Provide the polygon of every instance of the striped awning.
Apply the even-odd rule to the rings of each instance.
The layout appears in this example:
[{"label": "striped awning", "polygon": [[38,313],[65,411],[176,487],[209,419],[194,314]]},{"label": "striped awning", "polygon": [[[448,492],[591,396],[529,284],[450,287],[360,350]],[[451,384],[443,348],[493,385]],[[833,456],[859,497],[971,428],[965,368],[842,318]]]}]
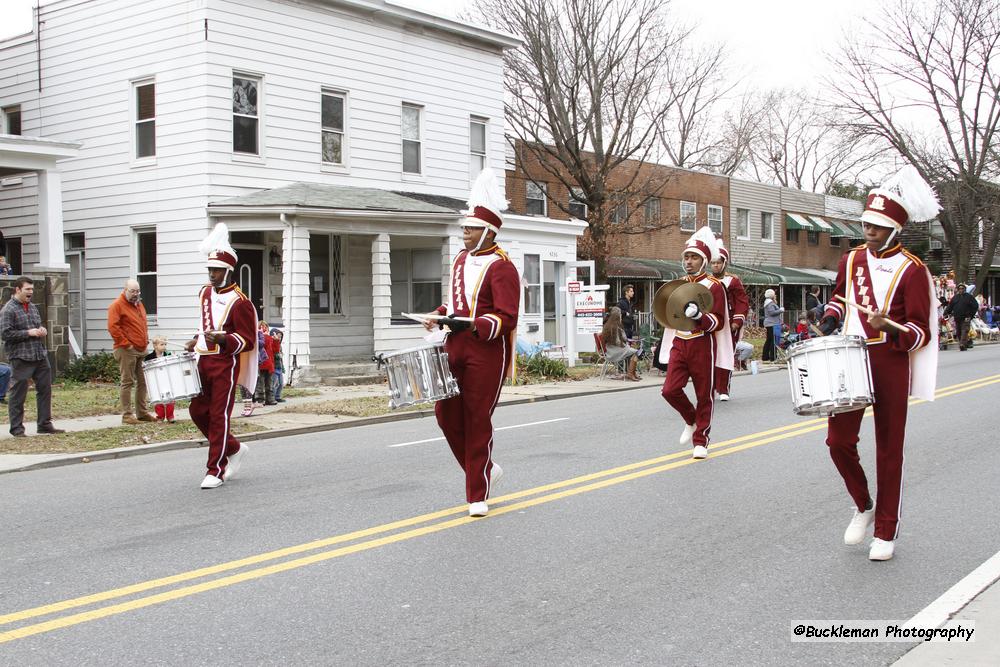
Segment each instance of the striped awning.
[{"label": "striped awning", "polygon": [[819,216],[813,215],[807,216],[819,229],[819,231],[828,232],[832,232],[833,228],[832,224],[823,218]]},{"label": "striped awning", "polygon": [[795,230],[800,230],[815,231],[815,226],[805,216],[795,213],[786,213],[785,218],[785,225],[786,229]]}]

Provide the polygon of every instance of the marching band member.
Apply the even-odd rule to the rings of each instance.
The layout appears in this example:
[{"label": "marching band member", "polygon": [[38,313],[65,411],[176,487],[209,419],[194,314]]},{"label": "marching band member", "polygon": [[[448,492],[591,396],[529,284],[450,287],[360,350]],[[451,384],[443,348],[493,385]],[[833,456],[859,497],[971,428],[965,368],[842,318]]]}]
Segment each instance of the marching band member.
[{"label": "marching band member", "polygon": [[[661,395],[683,418],[685,426],[679,441],[682,446],[693,447],[692,456],[696,459],[706,459],[714,405],[714,380],[717,367],[731,371],[734,359],[726,293],[723,284],[707,272],[711,261],[719,257],[717,240],[709,227],[702,227],[687,242],[682,258],[687,281],[701,284],[710,290],[713,298],[712,312],[702,313],[695,301],[687,304],[685,315],[696,322],[697,326],[693,331],[680,331],[666,326],[659,354],[661,363],[667,364],[667,372]],[[683,390],[690,378],[693,383],[698,407],[693,405]]]},{"label": "marching band member", "polygon": [[[827,336],[843,322],[844,334],[866,338],[873,386],[876,460],[876,497],[873,504],[857,449],[864,408],[829,417],[827,443],[832,458],[857,508],[844,536],[845,545],[861,544],[874,519],[874,538],[870,546],[869,559],[881,561],[892,559],[900,515],[903,474],[903,449],[909,395],[933,401],[935,391],[937,356],[936,300],[931,276],[922,262],[903,248],[896,237],[909,220],[923,221],[933,218],[940,209],[935,194],[912,167],[906,167],[884,184],[869,193],[862,217],[866,244],[850,250],[840,261],[834,294],[873,310],[869,317],[833,299],[827,305],[819,329]],[[888,317],[906,329],[902,332],[887,323]]]},{"label": "marching band member", "polygon": [[[730,318],[730,328],[732,336],[732,342],[734,351],[738,342],[749,311],[749,300],[745,289],[739,277],[725,272],[729,262],[729,251],[719,243],[719,258],[711,261],[712,276],[722,283],[726,291],[727,302]],[[719,395],[719,400],[724,402],[730,400],[730,384],[733,371],[717,366],[715,372],[715,390]]]},{"label": "marching band member", "polygon": [[[435,416],[455,457],[466,475],[466,494],[470,516],[483,517],[488,511],[487,501],[503,470],[492,459],[494,433],[491,419],[505,378],[513,371],[514,345],[520,301],[521,285],[517,269],[495,240],[503,222],[500,213],[507,207],[494,173],[486,168],[473,185],[468,204],[468,213],[462,224],[464,250],[458,253],[452,266],[448,301],[436,310],[437,314],[450,316],[438,322],[425,321],[427,329],[443,324],[451,329],[444,343],[450,367],[460,389],[459,395],[435,403]],[[451,319],[455,317],[471,318],[472,321]]]},{"label": "marching band member", "polygon": [[234,279],[237,257],[229,242],[227,227],[220,222],[202,243],[199,250],[208,255],[207,265],[210,284],[200,290],[201,321],[197,337],[186,344],[187,350],[198,353],[198,369],[202,387],[201,394],[192,399],[189,411],[192,420],[209,442],[207,473],[201,484],[202,489],[216,488],[235,476],[248,449],[231,434],[230,418],[238,385],[252,392],[255,387],[258,366],[257,355],[257,313],[250,300],[241,292]]}]

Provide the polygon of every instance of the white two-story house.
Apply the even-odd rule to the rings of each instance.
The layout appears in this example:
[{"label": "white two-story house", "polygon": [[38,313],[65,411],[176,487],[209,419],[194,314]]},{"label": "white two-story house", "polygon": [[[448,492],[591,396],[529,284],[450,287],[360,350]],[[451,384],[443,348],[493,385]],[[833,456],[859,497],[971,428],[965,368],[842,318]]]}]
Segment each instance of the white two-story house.
[{"label": "white two-story house", "polygon": [[[286,365],[306,369],[321,360],[362,357],[415,343],[425,332],[401,313],[427,311],[438,304],[451,260],[460,247],[460,225],[471,178],[488,165],[503,183],[505,145],[503,119],[503,52],[520,44],[514,36],[377,0],[42,0],[33,33],[0,42],[0,109],[18,115],[20,133],[81,144],[77,157],[62,161],[64,257],[73,269],[69,285],[82,305],[71,322],[86,351],[110,349],[105,310],[130,276],[138,278],[154,332],[184,341],[198,324],[196,293],[205,280],[204,260],[196,247],[215,222],[226,222],[239,257],[238,280],[266,320],[285,329]],[[521,268],[526,252],[557,262],[573,262],[582,222],[508,215],[500,240]],[[19,222],[30,216],[37,185],[30,174],[9,187],[0,185],[0,224],[4,224],[4,200],[18,200]],[[25,270],[29,270],[39,243],[21,224]]]}]

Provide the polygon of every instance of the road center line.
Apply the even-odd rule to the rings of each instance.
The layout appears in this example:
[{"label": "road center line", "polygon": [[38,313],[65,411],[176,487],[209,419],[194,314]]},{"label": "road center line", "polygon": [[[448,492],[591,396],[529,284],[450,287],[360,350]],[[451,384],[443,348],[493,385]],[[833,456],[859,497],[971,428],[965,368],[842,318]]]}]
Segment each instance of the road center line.
[{"label": "road center line", "polygon": [[[466,515],[449,520],[263,567],[97,609],[70,615],[0,633],[0,643],[86,622],[289,570],[479,521]],[[296,554],[464,513],[467,508],[463,505],[349,533],[116,589],[29,609],[0,616],[0,625],[54,613],[277,559]],[[695,463],[687,450],[502,496],[495,500],[499,503],[486,519],[579,494],[604,488]],[[824,417],[791,424],[713,444],[711,459],[823,429],[827,423]],[[937,397],[950,396],[1000,382],[999,374],[938,389]],[[559,489],[564,490],[517,502],[510,501]],[[568,419],[560,418],[503,428],[513,428]]]},{"label": "road center line", "polygon": [[[545,424],[569,420],[569,417],[564,417],[528,423],[495,428],[494,431],[501,431]],[[426,439],[401,443],[390,445],[387,447],[392,448],[404,447],[419,444],[423,444],[431,442],[443,441],[445,437],[435,437]]]}]

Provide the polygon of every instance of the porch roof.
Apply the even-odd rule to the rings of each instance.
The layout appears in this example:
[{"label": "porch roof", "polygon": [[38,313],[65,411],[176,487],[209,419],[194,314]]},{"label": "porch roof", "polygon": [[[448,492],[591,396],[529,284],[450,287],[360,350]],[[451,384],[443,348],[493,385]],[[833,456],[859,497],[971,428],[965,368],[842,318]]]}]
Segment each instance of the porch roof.
[{"label": "porch roof", "polygon": [[684,276],[685,272],[679,261],[675,261],[641,258],[613,257],[608,259],[606,270],[608,277],[662,280],[672,280]]},{"label": "porch roof", "polygon": [[373,188],[297,182],[289,185],[221,200],[209,204],[209,208],[252,207],[272,207],[276,209],[297,207],[317,209],[419,213],[440,214],[446,216],[458,216],[466,204],[460,200],[448,197],[391,191]]}]

